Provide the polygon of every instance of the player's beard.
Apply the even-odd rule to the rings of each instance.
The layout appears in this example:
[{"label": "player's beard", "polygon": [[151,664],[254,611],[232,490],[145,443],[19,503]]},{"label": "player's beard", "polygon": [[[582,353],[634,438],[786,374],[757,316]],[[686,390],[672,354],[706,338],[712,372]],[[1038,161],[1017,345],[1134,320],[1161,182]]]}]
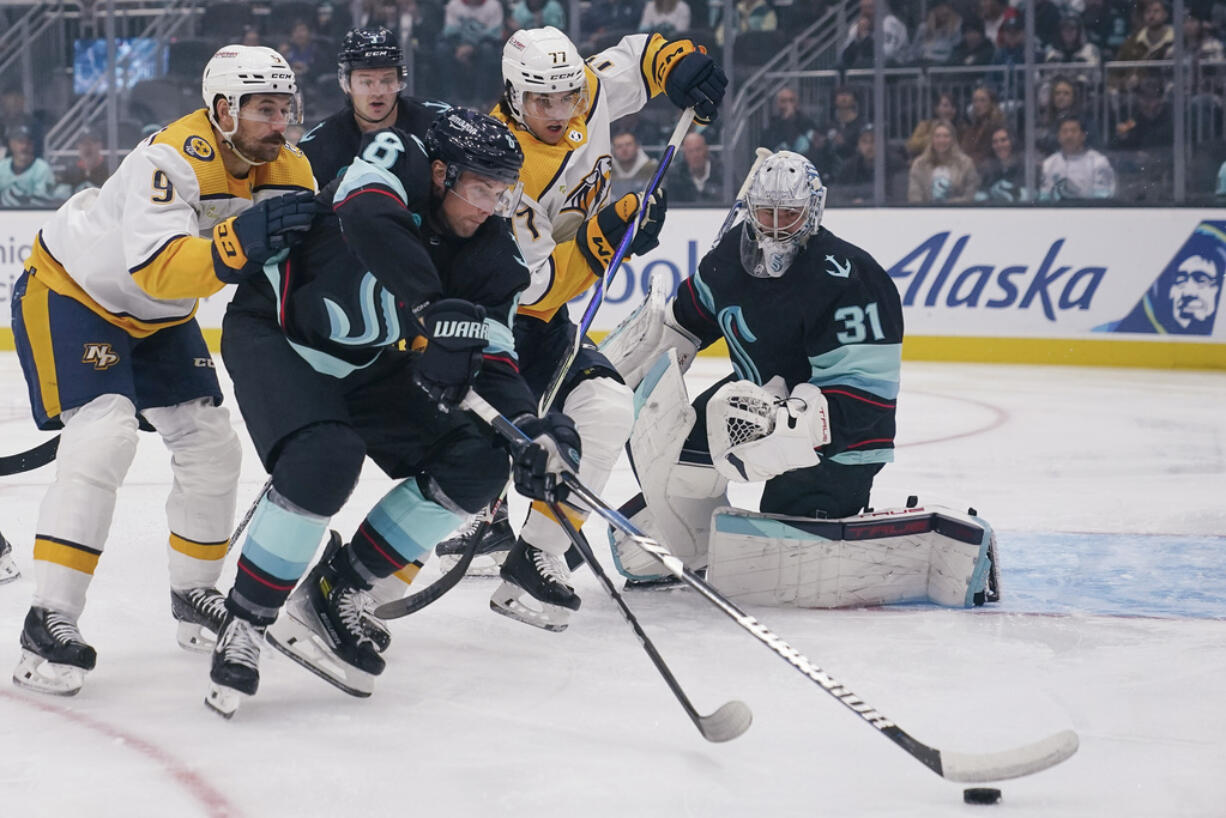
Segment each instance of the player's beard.
[{"label": "player's beard", "polygon": [[276,133],[259,140],[249,140],[241,137],[236,133],[230,140],[236,152],[244,158],[260,164],[270,162],[276,159],[285,143],[285,139],[282,134]]}]

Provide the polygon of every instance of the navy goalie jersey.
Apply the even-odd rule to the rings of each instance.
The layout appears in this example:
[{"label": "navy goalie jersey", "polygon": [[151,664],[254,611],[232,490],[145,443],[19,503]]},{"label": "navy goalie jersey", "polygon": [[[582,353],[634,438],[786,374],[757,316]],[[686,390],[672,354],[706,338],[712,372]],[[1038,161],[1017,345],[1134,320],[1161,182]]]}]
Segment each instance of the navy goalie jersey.
[{"label": "navy goalie jersey", "polygon": [[868,253],[821,227],[797,255],[788,271],[778,278],[756,278],[745,271],[739,254],[743,223],[736,225],[701,262],[696,274],[682,282],[672,309],[679,324],[698,337],[703,348],[724,337],[737,377],[761,385],[780,375],[790,390],[804,381],[820,387],[828,402],[832,439],[821,451],[822,456],[844,465],[892,462],[903,328],[901,300],[892,279]]}]

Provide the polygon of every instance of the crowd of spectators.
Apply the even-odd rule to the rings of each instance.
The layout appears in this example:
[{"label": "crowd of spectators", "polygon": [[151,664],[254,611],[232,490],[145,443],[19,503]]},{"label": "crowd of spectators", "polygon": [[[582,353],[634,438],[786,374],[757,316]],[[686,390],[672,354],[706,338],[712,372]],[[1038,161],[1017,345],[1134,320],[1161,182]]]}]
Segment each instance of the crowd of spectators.
[{"label": "crowd of spectators", "polygon": [[[1013,0],[929,0],[925,4],[859,0],[858,15],[837,42],[841,70],[872,67],[876,14],[881,13],[886,64],[923,70],[983,66],[985,71],[956,74],[920,105],[899,136],[899,122],[890,121],[885,146],[887,202],[1058,201],[1114,197],[1132,179],[1170,172],[1174,131],[1169,68],[1163,73],[1147,65],[1103,71],[1104,62],[1169,60],[1175,38],[1168,7],[1160,0],[1037,0],[1033,42],[1026,41],[1024,20]],[[358,0],[351,2],[268,0],[269,13],[206,21],[201,29],[215,40],[275,46],[297,71],[309,117],[321,118],[344,103],[335,78],[336,46],[353,25],[383,25],[395,31],[411,56],[416,94],[480,108],[491,108],[501,92],[501,48],[515,29],[551,25],[570,31],[569,0]],[[847,79],[817,93],[781,88],[758,144],[803,153],[837,187],[836,202],[871,202],[878,139],[871,118],[871,84]],[[19,89],[0,91],[0,206],[49,205],[105,177],[106,162],[97,133],[86,129],[75,143],[76,155],[43,159],[42,142],[50,118],[31,111]],[[585,0],[580,6],[580,52],[591,55],[630,33],[654,31],[691,37],[717,51],[723,44],[723,0]],[[722,121],[688,136],[667,176],[670,195],[676,203],[718,204],[723,194]],[[656,168],[655,153],[672,123],[653,121],[650,108],[620,123],[614,144],[614,188],[619,191],[638,188]],[[824,14],[829,0],[735,0],[733,23],[739,38],[761,32],[785,37]],[[1200,64],[1225,60],[1226,2],[1188,0],[1182,25],[1187,58]],[[1038,155],[1037,190],[1027,190],[1023,179],[1025,120],[1017,83],[1006,81],[1029,58],[1057,69],[1043,73],[1035,115],[1034,147]],[[1189,93],[1208,127],[1192,122],[1214,147],[1223,143],[1221,106],[1226,67]],[[144,116],[139,127],[157,127],[170,117],[161,114]]]}]

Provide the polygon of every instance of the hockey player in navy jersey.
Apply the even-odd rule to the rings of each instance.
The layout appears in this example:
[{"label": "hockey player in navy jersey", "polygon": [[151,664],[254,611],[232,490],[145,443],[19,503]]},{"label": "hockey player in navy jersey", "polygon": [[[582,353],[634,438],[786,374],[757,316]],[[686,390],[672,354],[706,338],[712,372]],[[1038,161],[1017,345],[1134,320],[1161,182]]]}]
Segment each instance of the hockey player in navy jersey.
[{"label": "hockey player in navy jersey", "polygon": [[[641,109],[653,97],[664,94],[679,108],[694,107],[698,119],[708,122],[716,116],[727,81],[718,65],[690,39],[669,40],[658,34],[635,34],[584,60],[566,34],[549,26],[514,32],[503,50],[504,95],[494,115],[507,123],[525,152],[523,200],[514,217],[515,232],[532,276],[515,319],[516,346],[525,361],[524,376],[537,394],[541,395],[573,346],[577,327],[568,314],[567,303],[589,289],[605,273],[613,251],[642,205],[647,215],[629,250],[633,256],[655,248],[667,208],[663,190],[643,204],[635,193],[610,202],[611,121]],[[570,580],[567,536],[544,503],[534,503],[517,539],[504,515],[492,525],[479,549],[505,556],[501,583],[490,599],[493,610],[548,630],[562,630],[580,603]],[[602,491],[621,453],[632,422],[632,396],[608,361],[587,341],[567,372],[554,403],[574,419],[584,443],[584,464],[579,476],[592,491]],[[463,536],[440,545],[440,554],[461,550]],[[568,509],[577,528],[581,526],[587,511]]]},{"label": "hockey player in navy jersey", "polygon": [[[391,128],[368,134],[343,175],[324,188],[318,200],[325,210],[300,248],[271,262],[239,288],[224,320],[222,350],[248,430],[273,482],[252,518],[227,603],[228,614],[213,659],[207,704],[228,717],[258,686],[258,652],[267,627],[271,643],[303,666],[352,695],[368,696],[382,667],[386,638],[364,614],[364,593],[375,580],[415,569],[437,541],[498,494],[512,469],[506,450],[486,426],[454,408],[471,387],[536,440],[540,449],[512,464],[518,490],[534,497],[550,496],[549,479],[562,467],[577,468],[579,441],[572,422],[559,412],[537,419],[534,398],[518,372],[510,325],[516,301],[529,278],[506,219],[517,203],[522,152],[503,124],[475,111],[452,109],[433,122],[423,141]],[[356,484],[365,456],[399,482],[367,515],[347,545],[334,537],[315,566],[307,570],[332,516],[341,508]]]},{"label": "hockey player in navy jersey", "polygon": [[[798,154],[782,150],[764,161],[746,192],[744,219],[727,232],[655,317],[645,305],[601,346],[632,387],[664,371],[662,352],[673,349],[683,371],[697,352],[722,338],[727,342],[733,372],[695,399],[692,427],[677,426],[665,437],[684,438],[679,456],[634,458],[643,493],[623,507],[623,512],[651,524],[671,550],[695,570],[706,567],[708,526],[713,509],[726,504],[727,481],[764,482],[760,511],[811,518],[849,516],[866,507],[875,475],[892,459],[903,325],[900,297],[890,277],[868,253],[821,226],[826,191],[813,164]],[[619,569],[632,580],[646,582],[664,578],[661,566],[642,550],[619,539],[614,551]]]},{"label": "hockey player in navy jersey", "polygon": [[364,134],[390,127],[422,137],[439,112],[451,107],[446,103],[417,99],[403,94],[407,72],[404,54],[395,33],[382,26],[355,28],[347,32],[338,51],[338,82],[348,101],[345,107],[323,120],[304,135],[297,143],[310,162],[318,184],[322,187],[338,176],[357,153]]}]

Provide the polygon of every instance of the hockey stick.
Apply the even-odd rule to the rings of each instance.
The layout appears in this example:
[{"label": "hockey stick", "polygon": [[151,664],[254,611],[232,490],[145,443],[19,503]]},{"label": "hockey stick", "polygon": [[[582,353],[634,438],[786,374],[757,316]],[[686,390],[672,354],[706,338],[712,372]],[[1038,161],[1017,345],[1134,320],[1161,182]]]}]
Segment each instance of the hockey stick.
[{"label": "hockey stick", "polygon": [[[477,528],[471,533],[458,562],[422,591],[383,604],[373,612],[382,619],[403,617],[430,605],[455,586],[465,574],[498,509],[505,502],[512,483],[508,480],[496,501],[487,508]],[[538,415],[543,415],[549,410],[581,348],[583,340],[603,300],[607,281],[615,275],[637,231],[641,220],[637,218],[632,221],[618,246],[605,274],[596,282],[593,294],[583,314],[570,349],[555,371],[541,397],[538,407]],[[694,108],[687,108],[681,115],[655,173],[645,189],[641,201],[645,203],[660,185],[662,178],[694,118]]]},{"label": "hockey stick", "polygon": [[738,213],[745,207],[744,200],[753,178],[763,161],[773,155],[772,151],[763,147],[757,147],[755,151],[755,160],[747,174],[732,206],[717,234],[712,246],[713,249],[732,226]]},{"label": "hockey stick", "polygon": [[623,617],[632,628],[650,659],[703,737],[710,742],[724,742],[738,737],[748,729],[752,721],[752,713],[746,704],[738,700],[728,701],[710,715],[703,715],[698,712],[685,693],[623,598],[596,559],[587,540],[578,532],[557,503],[549,502],[550,507],[562,527],[609,595],[619,607]]},{"label": "hockey stick", "polygon": [[693,121],[695,113],[693,108],[687,108],[682,112],[656,170],[643,192],[638,217],[631,221],[616,250],[603,276],[595,282],[592,296],[582,316],[571,348],[566,358],[556,370],[541,398],[538,414],[544,415],[551,405],[579,351],[586,333],[590,328],[596,313],[602,304],[607,288],[606,284],[615,276],[637,233],[646,203],[660,186],[663,176]]},{"label": "hockey stick", "polygon": [[0,476],[7,476],[32,470],[50,463],[56,456],[61,436],[58,434],[33,448],[16,454],[0,457]]},{"label": "hockey stick", "polygon": [[[643,533],[627,519],[584,486],[572,472],[564,471],[560,478],[580,501],[659,560],[670,573],[695,590],[776,654],[935,773],[948,780],[964,783],[990,782],[1020,777],[1047,769],[1067,759],[1076,752],[1080,740],[1073,730],[1064,730],[1028,745],[992,753],[971,754],[943,751],[919,741],[781,639],[755,618],[742,610],[688,568],[657,541]],[[471,389],[461,405],[487,422],[517,450],[532,442],[514,425]]]}]

